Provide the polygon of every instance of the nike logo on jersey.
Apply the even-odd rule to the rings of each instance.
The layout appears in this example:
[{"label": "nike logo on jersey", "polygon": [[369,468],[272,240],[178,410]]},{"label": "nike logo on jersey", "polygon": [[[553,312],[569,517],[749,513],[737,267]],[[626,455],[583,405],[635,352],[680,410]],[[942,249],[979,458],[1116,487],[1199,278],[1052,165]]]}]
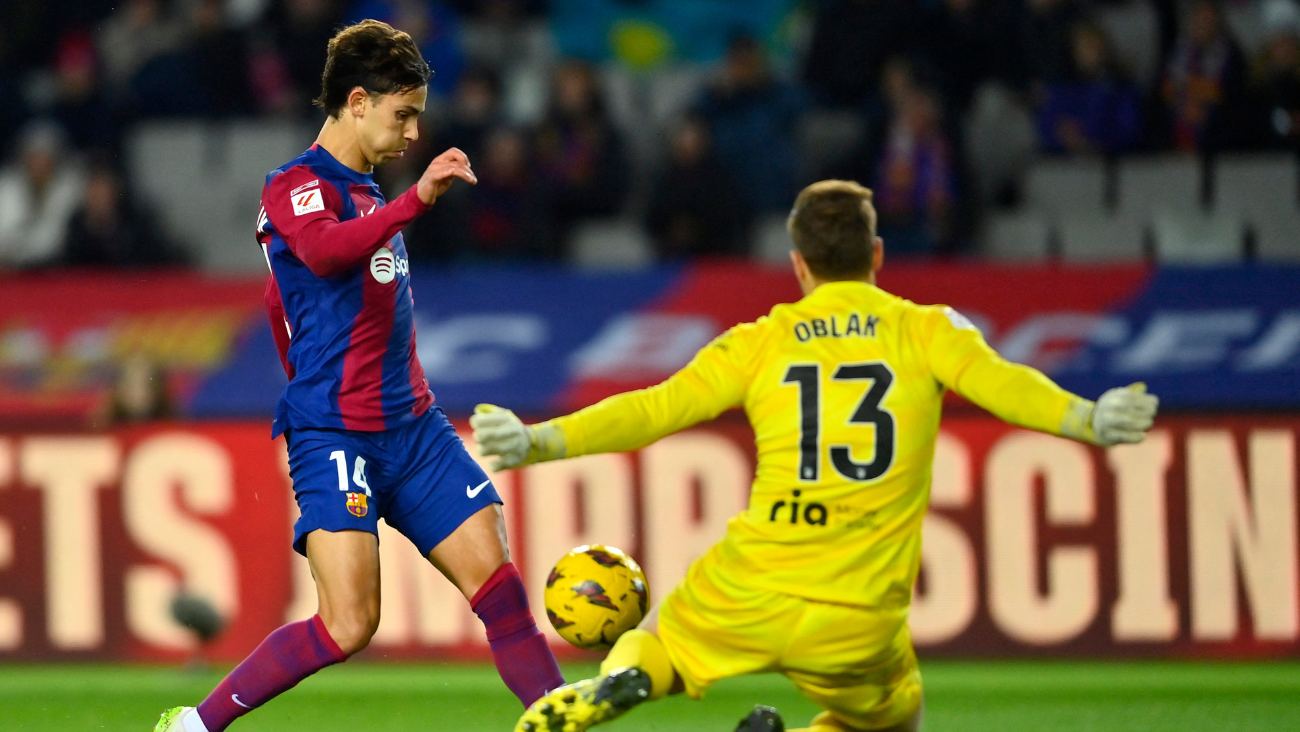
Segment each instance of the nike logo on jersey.
[{"label": "nike logo on jersey", "polygon": [[246,709],[252,709],[253,707],[249,706],[240,701],[238,694],[232,694],[231,697],[232,701],[238,705]]},{"label": "nike logo on jersey", "polygon": [[474,498],[490,483],[490,479],[485,481],[473,488],[471,488],[467,485],[466,493],[468,498]]}]

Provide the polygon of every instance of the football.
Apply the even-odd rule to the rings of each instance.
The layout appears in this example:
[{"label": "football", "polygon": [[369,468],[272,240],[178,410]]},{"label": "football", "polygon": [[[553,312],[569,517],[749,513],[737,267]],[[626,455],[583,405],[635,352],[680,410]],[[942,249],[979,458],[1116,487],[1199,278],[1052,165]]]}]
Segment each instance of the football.
[{"label": "football", "polygon": [[575,646],[588,650],[608,650],[624,632],[636,627],[645,616],[649,607],[648,583],[639,565],[628,555],[617,548],[599,545],[584,546],[574,549],[561,558],[548,575],[544,596],[544,602],[548,618],[560,636]]}]

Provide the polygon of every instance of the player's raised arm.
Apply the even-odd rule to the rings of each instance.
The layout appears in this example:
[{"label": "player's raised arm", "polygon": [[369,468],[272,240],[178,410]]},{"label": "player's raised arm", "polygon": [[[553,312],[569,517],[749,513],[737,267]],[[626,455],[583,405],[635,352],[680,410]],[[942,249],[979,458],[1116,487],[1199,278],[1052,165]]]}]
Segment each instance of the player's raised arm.
[{"label": "player's raised arm", "polygon": [[927,308],[925,313],[912,325],[922,341],[928,343],[927,353],[935,376],[944,385],[1009,423],[1102,446],[1140,442],[1152,424],[1158,405],[1157,396],[1146,393],[1145,385],[1140,383],[1108,390],[1095,403],[1064,390],[1041,372],[1030,367],[1008,362],[989,347],[980,333],[968,320],[950,308]]},{"label": "player's raised arm", "polygon": [[323,277],[336,275],[363,262],[418,216],[428,210],[457,177],[471,184],[478,182],[463,151],[452,148],[433,160],[417,183],[386,206],[357,218],[340,222],[343,201],[337,189],[306,169],[293,168],[271,180],[262,196],[269,219],[291,250],[315,275]]},{"label": "player's raised arm", "polygon": [[699,352],[689,364],[662,383],[648,388],[619,394],[569,415],[535,425],[525,425],[512,411],[481,403],[470,420],[481,454],[499,457],[493,464],[494,471],[586,454],[635,450],[682,429],[710,419],[742,402],[749,379],[744,355],[752,326],[740,325],[724,333]]}]

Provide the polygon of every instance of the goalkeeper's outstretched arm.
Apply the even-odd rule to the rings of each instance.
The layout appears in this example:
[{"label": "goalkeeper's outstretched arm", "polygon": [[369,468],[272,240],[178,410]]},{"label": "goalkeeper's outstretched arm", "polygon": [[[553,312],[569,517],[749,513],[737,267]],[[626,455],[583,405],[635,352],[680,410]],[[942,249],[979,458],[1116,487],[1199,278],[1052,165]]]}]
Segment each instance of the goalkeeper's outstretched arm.
[{"label": "goalkeeper's outstretched arm", "polygon": [[1008,362],[991,349],[977,330],[952,310],[933,310],[916,325],[929,335],[927,352],[933,371],[940,382],[1000,418],[1012,424],[1103,446],[1140,442],[1151,427],[1158,405],[1157,396],[1146,393],[1145,384],[1139,383],[1108,390],[1095,403],[1064,390],[1036,369]]},{"label": "goalkeeper's outstretched arm", "polygon": [[526,425],[511,411],[493,405],[479,404],[470,420],[481,454],[497,456],[491,468],[497,470],[587,454],[636,450],[670,434],[715,417],[722,412],[741,403],[748,380],[747,366],[741,357],[742,350],[737,332],[745,326],[739,326],[720,336],[702,350],[686,367],[658,385],[613,396],[572,414],[534,425]]}]

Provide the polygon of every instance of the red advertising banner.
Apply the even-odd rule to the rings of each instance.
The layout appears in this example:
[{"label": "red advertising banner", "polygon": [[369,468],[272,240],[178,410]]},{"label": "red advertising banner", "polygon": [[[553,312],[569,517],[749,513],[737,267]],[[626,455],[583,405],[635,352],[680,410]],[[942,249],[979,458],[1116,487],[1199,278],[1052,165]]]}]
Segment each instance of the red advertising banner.
[{"label": "red advertising banner", "polygon": [[[926,518],[922,570],[911,621],[917,645],[931,654],[1260,657],[1300,655],[1300,533],[1297,529],[1297,416],[1213,416],[1164,417],[1143,444],[1101,450],[1007,426],[983,415],[947,418],[936,451],[931,515]],[[169,604],[179,590],[206,598],[229,621],[225,631],[202,652],[214,659],[236,661],[278,625],[315,612],[315,593],[305,562],[289,548],[294,510],[282,443],[269,441],[264,422],[216,424],[160,424],[99,434],[0,434],[0,659],[181,659],[197,651],[197,641],[171,618]],[[505,499],[513,555],[525,575],[536,608],[550,563],[575,545],[597,541],[622,547],[636,555],[649,575],[653,600],[679,581],[689,563],[721,535],[728,518],[744,507],[753,468],[752,437],[742,419],[732,417],[670,437],[634,454],[590,456],[492,476]],[[368,654],[395,657],[486,655],[481,626],[457,591],[391,529],[381,527],[383,619]]]}]

